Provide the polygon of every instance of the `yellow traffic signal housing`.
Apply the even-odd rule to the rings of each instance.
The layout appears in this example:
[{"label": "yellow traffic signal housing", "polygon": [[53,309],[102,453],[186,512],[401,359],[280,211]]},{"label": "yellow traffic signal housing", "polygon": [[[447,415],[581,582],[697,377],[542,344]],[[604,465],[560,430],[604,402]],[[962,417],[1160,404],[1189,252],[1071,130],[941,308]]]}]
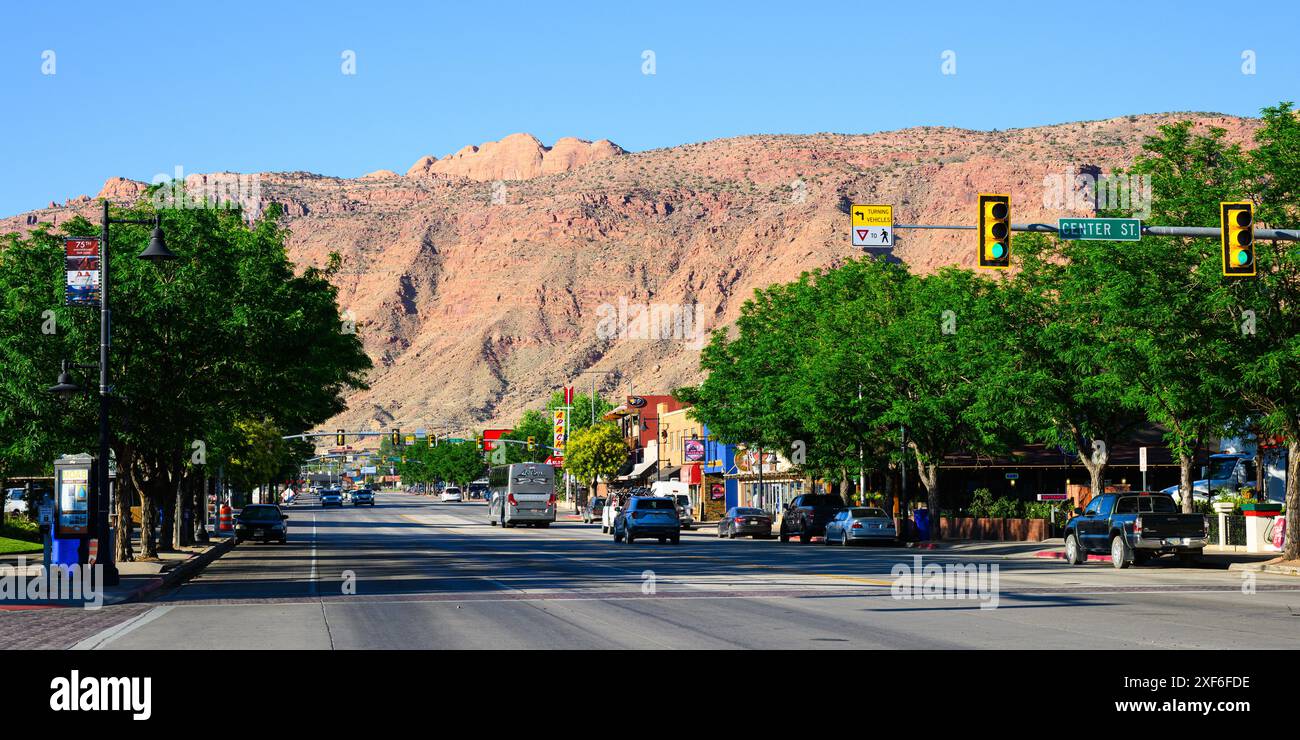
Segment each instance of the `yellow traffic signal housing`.
[{"label": "yellow traffic signal housing", "polygon": [[403,446],[403,442],[401,434],[399,428],[394,428],[391,433],[391,442],[394,447],[398,447]]},{"label": "yellow traffic signal housing", "polygon": [[336,446],[341,447],[345,446],[346,442],[346,437],[344,429],[338,429],[336,433]]},{"label": "yellow traffic signal housing", "polygon": [[527,450],[532,451],[536,449],[536,444],[534,436],[527,436]]},{"label": "yellow traffic signal housing", "polygon": [[1010,208],[1010,196],[1006,194],[978,194],[978,222],[979,246],[978,267],[986,269],[1008,269],[1010,265],[1011,219]]},{"label": "yellow traffic signal housing", "polygon": [[476,446],[477,450],[481,452],[485,449],[484,444],[484,440],[482,436],[476,436],[475,441],[476,439]]},{"label": "yellow traffic signal housing", "polygon": [[1220,202],[1221,214],[1222,271],[1224,276],[1237,277],[1256,276],[1256,264],[1253,240],[1253,204],[1249,202]]}]

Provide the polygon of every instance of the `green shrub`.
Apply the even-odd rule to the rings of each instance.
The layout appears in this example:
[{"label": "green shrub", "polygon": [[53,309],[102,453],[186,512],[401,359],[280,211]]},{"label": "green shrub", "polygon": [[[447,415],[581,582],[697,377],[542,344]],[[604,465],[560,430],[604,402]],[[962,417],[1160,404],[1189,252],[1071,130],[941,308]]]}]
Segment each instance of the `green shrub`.
[{"label": "green shrub", "polygon": [[1019,500],[1007,497],[1000,497],[994,501],[990,507],[988,516],[995,518],[1016,518],[1021,517],[1022,505]]},{"label": "green shrub", "polygon": [[970,516],[978,518],[992,516],[989,512],[993,502],[992,492],[986,488],[980,488],[972,491],[968,512]]},{"label": "green shrub", "polygon": [[33,542],[41,542],[42,540],[38,524],[23,517],[5,516],[4,525],[0,530],[0,536],[12,539]]}]

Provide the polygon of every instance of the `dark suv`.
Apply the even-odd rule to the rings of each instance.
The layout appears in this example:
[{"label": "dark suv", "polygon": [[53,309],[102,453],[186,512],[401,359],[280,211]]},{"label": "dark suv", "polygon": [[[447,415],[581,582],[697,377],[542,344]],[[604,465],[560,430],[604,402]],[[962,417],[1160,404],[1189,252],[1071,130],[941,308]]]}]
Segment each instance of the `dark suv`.
[{"label": "dark suv", "polygon": [[781,542],[788,542],[791,537],[797,535],[803,544],[811,542],[814,537],[824,536],[827,523],[841,510],[847,508],[839,495],[829,494],[805,494],[797,497],[786,506],[779,530],[779,538]]}]

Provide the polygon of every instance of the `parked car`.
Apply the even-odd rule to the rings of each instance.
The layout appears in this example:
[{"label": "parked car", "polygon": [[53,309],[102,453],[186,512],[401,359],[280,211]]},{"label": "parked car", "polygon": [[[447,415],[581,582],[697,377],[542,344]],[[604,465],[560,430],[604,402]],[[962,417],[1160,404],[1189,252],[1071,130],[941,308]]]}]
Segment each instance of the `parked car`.
[{"label": "parked car", "polygon": [[663,496],[672,498],[676,501],[679,515],[683,529],[691,530],[695,524],[695,519],[693,509],[689,494],[689,486],[686,482],[674,481],[656,481],[650,485],[650,496]]},{"label": "parked car", "polygon": [[276,541],[282,544],[287,543],[287,526],[286,521],[290,518],[276,505],[268,504],[246,505],[235,519],[235,545],[251,540],[260,541]]},{"label": "parked car", "polygon": [[352,494],[351,501],[354,506],[367,505],[373,507],[375,504],[375,496],[373,491],[367,488],[359,489]]},{"label": "parked car", "polygon": [[335,506],[342,507],[343,503],[342,491],[339,489],[323,489],[320,494],[320,504],[322,508],[329,506]]},{"label": "parked car", "polygon": [[602,533],[609,534],[613,532],[614,521],[622,511],[622,502],[625,500],[615,493],[606,500],[601,513]]},{"label": "parked car", "polygon": [[625,542],[631,545],[638,538],[656,537],[661,544],[670,541],[674,544],[679,544],[681,527],[675,500],[665,497],[633,497],[628,500],[626,508],[614,521],[613,530],[613,538],[616,543]]},{"label": "parked car", "polygon": [[28,513],[28,505],[24,497],[24,489],[20,488],[11,488],[6,490],[3,501],[4,513],[8,516],[24,515]]},{"label": "parked car", "polygon": [[1085,509],[1076,509],[1076,515],[1067,522],[1065,528],[1066,559],[1072,566],[1085,562],[1089,553],[1109,553],[1113,567],[1123,569],[1134,563],[1141,565],[1153,557],[1172,553],[1185,563],[1192,563],[1199,559],[1207,543],[1208,517],[1201,514],[1183,514],[1171,496],[1162,492],[1139,492],[1135,493],[1107,493],[1094,497]]},{"label": "parked car", "polygon": [[787,542],[791,537],[798,536],[801,543],[807,544],[815,537],[824,536],[826,527],[836,513],[846,508],[842,499],[836,494],[804,494],[797,497],[786,505],[779,529],[780,542]]},{"label": "parked car", "polygon": [[581,516],[584,523],[592,524],[599,518],[603,518],[603,512],[605,505],[605,499],[601,497],[593,496],[588,498],[581,512]]},{"label": "parked car", "polygon": [[744,507],[732,507],[726,513],[718,525],[718,537],[734,538],[738,536],[750,536],[756,539],[771,537],[772,517],[768,512],[760,508]]},{"label": "parked car", "polygon": [[835,542],[846,546],[854,542],[868,542],[873,541],[897,544],[898,535],[893,519],[882,509],[874,507],[854,507],[837,512],[825,528],[824,543],[829,544]]},{"label": "parked car", "polygon": [[447,486],[439,495],[440,501],[445,502],[460,502],[464,500],[460,488],[455,486]]}]

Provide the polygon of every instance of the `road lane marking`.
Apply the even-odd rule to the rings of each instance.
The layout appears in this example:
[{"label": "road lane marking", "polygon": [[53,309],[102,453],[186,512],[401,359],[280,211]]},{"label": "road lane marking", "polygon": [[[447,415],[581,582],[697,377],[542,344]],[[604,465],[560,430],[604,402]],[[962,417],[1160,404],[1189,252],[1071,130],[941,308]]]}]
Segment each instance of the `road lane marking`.
[{"label": "road lane marking", "polygon": [[846,575],[828,574],[807,574],[812,577],[827,578],[845,580],[873,585],[888,586],[893,586],[895,582],[886,580],[869,578]]},{"label": "road lane marking", "polygon": [[311,562],[309,578],[311,595],[315,596],[317,592],[318,567],[317,562],[317,527],[315,514],[313,514],[312,525],[312,536],[310,554],[311,558]]},{"label": "road lane marking", "polygon": [[71,649],[76,650],[97,650],[117,639],[162,616],[173,609],[173,605],[165,605],[156,607],[146,612],[100,632],[73,645]]}]

